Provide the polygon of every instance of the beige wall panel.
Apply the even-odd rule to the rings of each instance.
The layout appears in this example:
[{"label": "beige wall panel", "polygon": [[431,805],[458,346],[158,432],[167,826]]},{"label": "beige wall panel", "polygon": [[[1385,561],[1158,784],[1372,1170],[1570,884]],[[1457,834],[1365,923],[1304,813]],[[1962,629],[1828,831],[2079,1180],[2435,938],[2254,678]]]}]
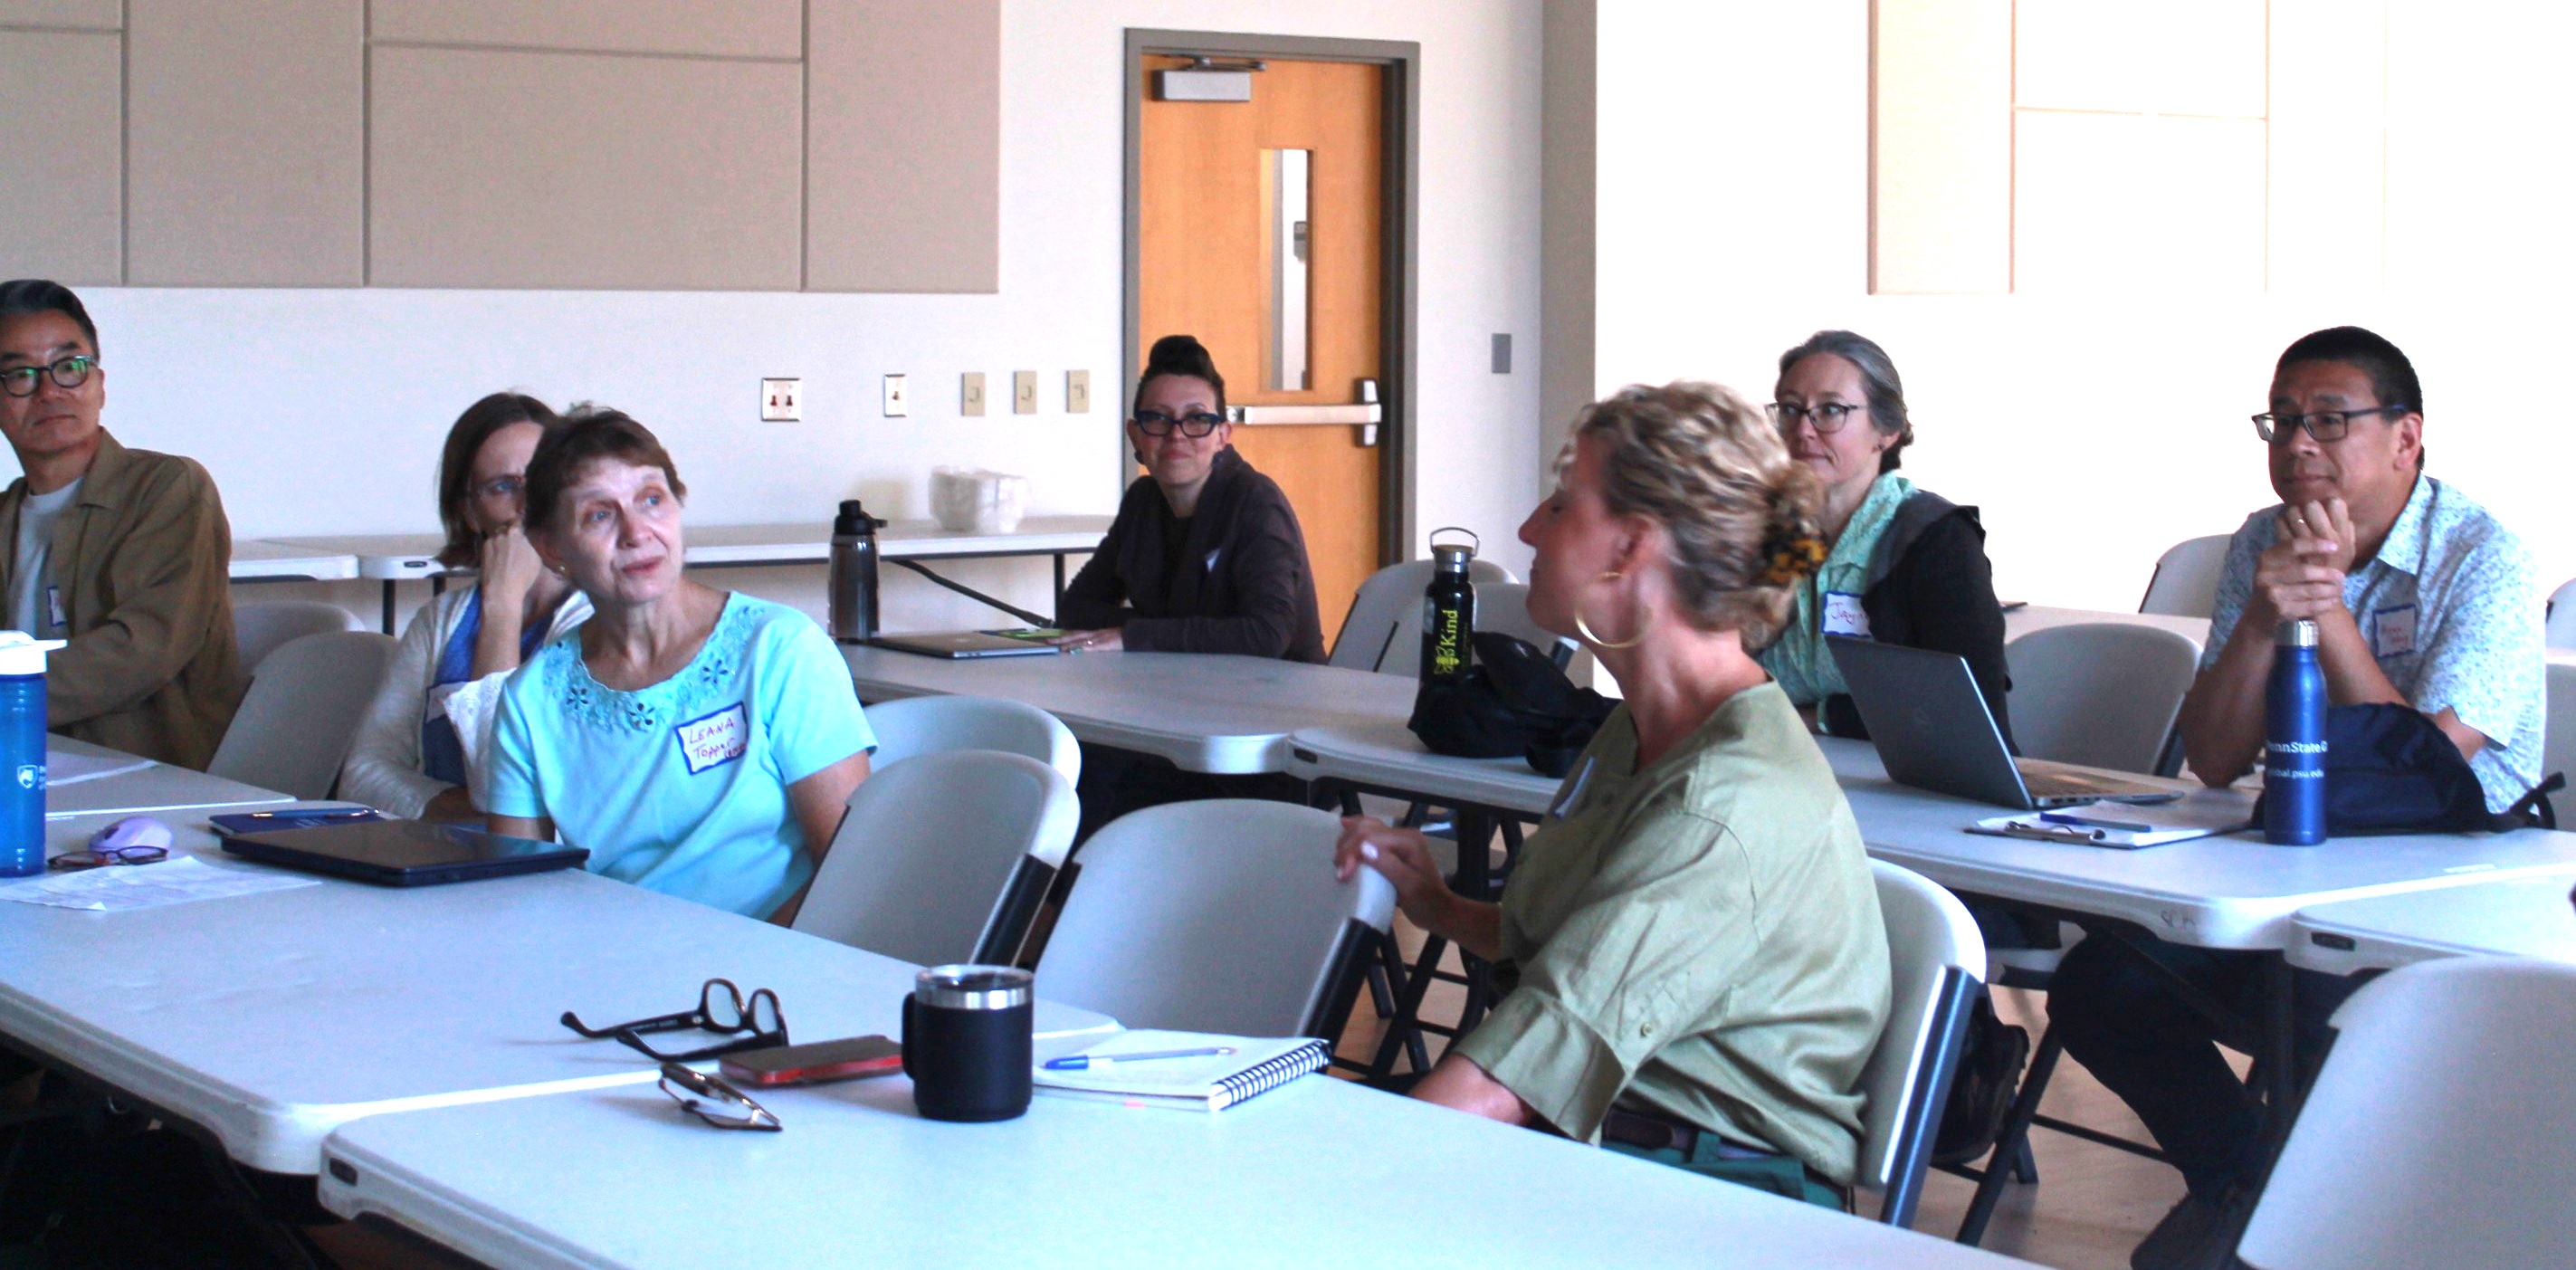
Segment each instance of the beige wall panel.
[{"label": "beige wall panel", "polygon": [[13,170],[44,173],[43,181],[0,179],[0,277],[42,276],[77,285],[115,284],[121,280],[121,207],[120,35],[0,32],[0,150]]},{"label": "beige wall panel", "polygon": [[35,26],[115,29],[123,24],[121,0],[0,0],[0,26]]},{"label": "beige wall panel", "polygon": [[800,68],[782,64],[395,47],[373,51],[371,171],[371,284],[384,286],[795,290],[799,284]]},{"label": "beige wall panel", "polygon": [[2269,289],[2283,293],[2336,295],[2377,291],[2384,282],[2386,103],[2384,6],[2374,0],[2273,0],[2271,54]]},{"label": "beige wall panel", "polygon": [[2265,114],[2266,0],[2159,0],[2154,4],[2117,3],[2112,0],[2016,0],[2016,105],[2055,109],[2257,117]]},{"label": "beige wall panel", "polygon": [[998,290],[1000,37],[998,0],[814,0],[811,15],[810,102],[806,284],[812,290],[888,292],[993,292]]},{"label": "beige wall panel", "polygon": [[131,0],[128,280],[135,285],[262,286],[355,286],[364,284],[362,4],[355,0]]},{"label": "beige wall panel", "polygon": [[373,0],[370,11],[371,37],[378,41],[426,42],[568,50],[666,53],[795,59],[802,56],[802,6],[798,0],[605,0]]},{"label": "beige wall panel", "polygon": [[2265,284],[2265,139],[2262,121],[2022,112],[2016,141],[2015,291],[2032,293],[2155,293],[2224,296],[2260,293]]},{"label": "beige wall panel", "polygon": [[2012,108],[2012,0],[1879,0],[1873,7],[1871,291],[1881,294],[2001,293],[2011,288]]}]

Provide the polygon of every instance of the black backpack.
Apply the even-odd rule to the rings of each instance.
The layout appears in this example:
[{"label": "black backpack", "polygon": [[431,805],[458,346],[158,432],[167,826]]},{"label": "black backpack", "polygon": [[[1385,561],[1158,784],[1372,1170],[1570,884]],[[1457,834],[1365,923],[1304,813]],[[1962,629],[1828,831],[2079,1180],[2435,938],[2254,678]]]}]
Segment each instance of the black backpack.
[{"label": "black backpack", "polygon": [[[2378,703],[2330,707],[2327,714],[2326,788],[2328,835],[2333,837],[2430,832],[2503,832],[2532,825],[2556,829],[2554,812],[2547,795],[2565,784],[2563,776],[2551,775],[2504,812],[2489,812],[2481,783],[2454,742],[2426,714],[2405,705]],[[2261,806],[2258,800],[2254,821],[2261,824]]]},{"label": "black backpack", "polygon": [[1613,709],[1614,703],[1591,689],[1575,687],[1562,670],[1531,644],[1504,633],[1480,632],[1473,635],[1474,665],[1455,679],[1427,681],[1419,688],[1408,727],[1433,753],[1476,758],[1523,757],[1540,775],[1562,777]]}]

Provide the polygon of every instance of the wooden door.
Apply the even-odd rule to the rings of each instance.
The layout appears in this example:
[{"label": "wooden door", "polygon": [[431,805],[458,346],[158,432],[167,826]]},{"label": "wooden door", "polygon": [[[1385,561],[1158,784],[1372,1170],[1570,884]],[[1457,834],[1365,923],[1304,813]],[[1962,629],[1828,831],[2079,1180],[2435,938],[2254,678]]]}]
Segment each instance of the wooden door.
[{"label": "wooden door", "polygon": [[[1359,401],[1359,380],[1382,380],[1381,270],[1384,257],[1382,166],[1383,67],[1371,64],[1267,59],[1248,102],[1157,102],[1152,72],[1190,64],[1184,57],[1146,57],[1139,128],[1138,328],[1133,334],[1138,366],[1155,339],[1170,333],[1193,333],[1211,351],[1232,405],[1343,404]],[[1334,638],[1358,587],[1381,563],[1381,469],[1389,448],[1349,424],[1237,426],[1232,443],[1252,465],[1279,483],[1297,513],[1314,569],[1324,632]],[[1270,388],[1272,351],[1264,314],[1271,311],[1273,245],[1265,194],[1279,149],[1309,152],[1307,388]]]}]

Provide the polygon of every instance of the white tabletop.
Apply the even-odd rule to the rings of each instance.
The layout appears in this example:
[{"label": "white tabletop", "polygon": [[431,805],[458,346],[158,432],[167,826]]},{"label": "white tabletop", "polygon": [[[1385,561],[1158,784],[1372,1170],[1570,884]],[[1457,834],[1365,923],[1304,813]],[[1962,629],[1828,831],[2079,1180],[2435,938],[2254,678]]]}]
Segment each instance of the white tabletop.
[{"label": "white tabletop", "polygon": [[[913,968],[875,955],[575,870],[408,890],[328,880],[313,886],[136,911],[85,912],[0,901],[0,1031],[217,1137],[241,1163],[281,1174],[313,1174],[325,1134],[359,1116],[656,1080],[656,1065],[613,1041],[580,1039],[556,1021],[567,1008],[598,1024],[688,1009],[709,976],[776,990],[796,1041],[894,1032]],[[171,816],[184,847],[222,868],[254,868],[217,853],[202,818]],[[1101,1016],[1040,1004],[1041,1031],[1106,1029]],[[108,816],[49,822],[48,853],[72,849]]]},{"label": "white tabletop", "polygon": [[[994,534],[946,531],[930,520],[895,521],[878,530],[879,554],[889,559],[1087,552],[1098,545],[1112,518],[1098,515],[1026,516],[1010,534]],[[762,565],[826,562],[832,535],[829,521],[768,525],[690,525],[684,528],[684,563],[693,566]],[[445,541],[439,534],[408,534],[329,536],[273,540],[272,547],[303,553],[339,552],[354,558],[356,573],[337,575],[381,579],[423,578],[444,573],[434,558]]]},{"label": "white tabletop", "polygon": [[235,540],[232,545],[228,577],[235,581],[270,579],[306,579],[324,581],[352,579],[359,576],[355,557],[349,553],[322,551],[264,540]]},{"label": "white tabletop", "polygon": [[1019,700],[1052,713],[1083,741],[1161,756],[1190,771],[1238,774],[1283,771],[1289,759],[1289,735],[1303,728],[1342,724],[1401,723],[1410,713],[1414,692],[1411,680],[1356,670],[1238,655],[1121,652],[952,660],[865,646],[841,646],[863,702],[929,695],[974,695]]},{"label": "white tabletop", "polygon": [[2571,906],[2569,879],[2562,877],[2528,877],[2444,888],[2440,890],[2322,904],[2301,909],[2294,918],[2297,936],[2288,953],[2293,965],[2336,974],[2389,969],[2440,957],[2487,954],[2576,962],[2576,906]]},{"label": "white tabletop", "polygon": [[[2274,847],[2250,833],[2206,838],[2129,851],[1969,834],[1963,827],[2001,809],[1891,783],[1869,743],[1820,737],[1872,856],[1916,870],[1951,889],[2127,920],[2173,942],[2211,948],[2283,950],[2294,945],[2293,914],[2312,905],[2524,876],[2576,878],[2576,834],[2527,829],[2507,834],[2408,835],[2338,838],[2312,848]],[[2238,791],[2201,791],[2193,799],[2232,799],[2250,807],[2251,795]]]},{"label": "white tabletop", "polygon": [[[120,815],[212,807],[251,806],[289,802],[290,796],[195,770],[156,762],[147,767],[65,785],[50,785],[46,791],[47,817],[54,820],[101,813]],[[131,756],[70,737],[47,735],[48,753],[131,760]]]},{"label": "white tabletop", "polygon": [[2166,615],[2154,615],[2123,611],[2105,611],[2027,604],[2005,611],[2006,643],[2039,630],[2079,623],[2124,623],[2150,626],[2181,634],[2191,640],[2196,649],[2205,647],[2211,623],[2209,618]]},{"label": "white tabletop", "polygon": [[1338,779],[1399,792],[1450,805],[1470,805],[1535,816],[1547,811],[1562,781],[1539,774],[1522,758],[1473,759],[1431,754],[1400,718],[1302,728],[1292,734],[1286,772],[1303,780]]},{"label": "white tabletop", "polygon": [[1352,1266],[1388,1259],[1429,1266],[2002,1267],[2025,1263],[1315,1075],[1214,1115],[1038,1096],[1026,1117],[996,1124],[942,1124],[917,1117],[903,1076],[754,1095],[783,1121],[778,1134],[716,1131],[695,1123],[649,1086],[357,1121],[331,1137],[320,1198],[344,1217],[376,1212],[488,1264],[533,1268],[579,1267],[1198,1266]]}]

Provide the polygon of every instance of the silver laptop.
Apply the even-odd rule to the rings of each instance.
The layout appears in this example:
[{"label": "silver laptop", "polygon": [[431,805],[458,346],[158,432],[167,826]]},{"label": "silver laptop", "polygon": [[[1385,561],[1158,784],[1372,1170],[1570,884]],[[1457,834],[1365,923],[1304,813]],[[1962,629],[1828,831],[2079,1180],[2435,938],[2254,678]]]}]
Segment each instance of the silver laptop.
[{"label": "silver laptop", "polygon": [[2095,802],[2164,802],[2181,797],[2184,785],[2116,775],[2095,769],[2012,756],[1962,656],[1855,638],[1829,637],[1826,642],[1890,778],[1897,783],[2025,811]]},{"label": "silver laptop", "polygon": [[1024,634],[1000,631],[959,631],[903,634],[881,634],[869,641],[877,646],[924,655],[952,659],[969,659],[1057,654],[1062,650],[1033,632]]}]

